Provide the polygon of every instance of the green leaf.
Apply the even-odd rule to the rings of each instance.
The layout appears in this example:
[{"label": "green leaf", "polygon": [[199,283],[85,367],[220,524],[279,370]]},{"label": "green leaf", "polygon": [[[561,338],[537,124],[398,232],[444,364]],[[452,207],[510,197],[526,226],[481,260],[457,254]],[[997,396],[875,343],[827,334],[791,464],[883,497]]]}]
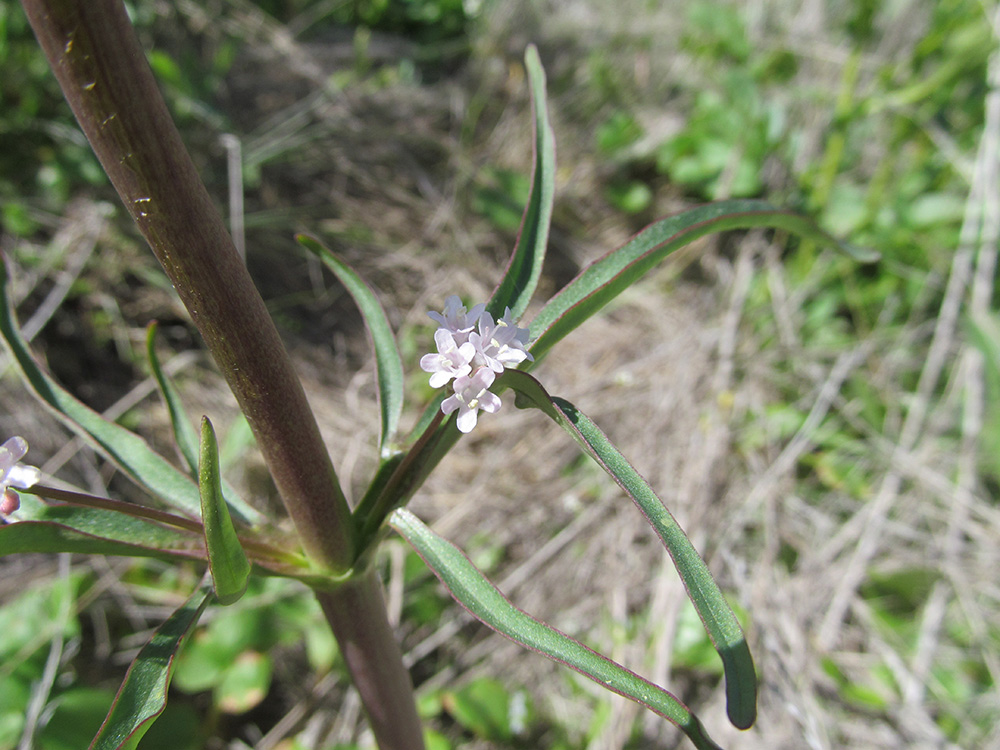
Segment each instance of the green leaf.
[{"label": "green leaf", "polygon": [[202,421],[199,469],[199,484],[203,523],[210,570],[219,602],[224,605],[232,604],[242,596],[246,589],[251,567],[238,538],[222,494],[217,441],[210,420],[205,416]]},{"label": "green leaf", "polygon": [[390,474],[383,479],[381,470],[377,475],[371,491],[365,495],[354,514],[359,523],[361,544],[367,546],[372,538],[377,534],[384,521],[394,508],[404,505],[446,454],[457,442],[461,435],[455,424],[455,416],[443,418],[439,410],[435,419],[399,461]]},{"label": "green leaf", "polygon": [[527,307],[537,285],[545,255],[552,215],[555,187],[555,148],[554,135],[548,120],[546,106],[545,77],[536,47],[529,45],[525,55],[525,63],[532,94],[534,142],[534,160],[532,173],[531,190],[522,220],[518,240],[504,275],[486,308],[495,317],[503,316],[506,307],[510,307],[513,319],[519,319]]},{"label": "green leaf", "polygon": [[51,715],[40,729],[36,738],[36,746],[48,750],[77,750],[86,746],[100,726],[107,711],[107,707],[115,695],[108,690],[83,687],[75,687],[59,695],[51,703],[47,710],[51,710]]},{"label": "green leaf", "polygon": [[679,572],[688,594],[723,662],[727,689],[727,711],[731,722],[742,730],[751,726],[756,718],[756,675],[752,658],[740,625],[704,562],[674,518],[645,481],[591,420],[570,403],[562,399],[551,397],[538,382],[528,374],[508,369],[495,383],[497,392],[508,386],[518,394],[518,407],[537,407],[566,430],[581,446],[630,496],[662,541]]},{"label": "green leaf", "polygon": [[270,656],[254,651],[245,651],[239,655],[227,669],[220,683],[214,691],[215,704],[222,711],[232,714],[239,714],[250,710],[264,700],[270,688],[273,669],[273,664]]},{"label": "green leaf", "polygon": [[459,724],[481,738],[496,741],[509,741],[514,735],[510,722],[510,694],[501,682],[487,678],[479,678],[472,682],[452,690],[446,690],[442,693],[441,700],[443,706]]},{"label": "green leaf", "polygon": [[987,375],[986,380],[990,387],[994,389],[1000,386],[1000,316],[985,314],[980,314],[969,318],[966,322],[966,329],[970,337],[971,342],[982,352]]},{"label": "green leaf", "polygon": [[[203,524],[199,521],[138,505],[37,485],[21,492],[21,506],[15,517],[15,523],[0,526],[0,556],[24,552],[77,552],[87,554],[110,554],[168,560],[188,559],[205,560],[207,556]],[[311,586],[329,586],[331,581],[327,575],[315,575],[307,559],[298,552],[295,542],[291,537],[273,532],[266,537],[246,542],[258,574],[296,578]],[[40,501],[39,497],[57,501],[53,504]]]},{"label": "green leaf", "polygon": [[298,235],[297,239],[301,245],[321,259],[350,293],[363,316],[374,347],[381,419],[380,454],[384,458],[391,454],[391,443],[397,430],[403,402],[404,380],[402,360],[390,324],[380,303],[372,290],[355,271],[346,265],[316,239],[305,235]]},{"label": "green leaf", "polygon": [[14,322],[14,316],[8,292],[8,274],[5,262],[0,264],[0,332],[7,350],[22,374],[22,378],[44,405],[66,426],[85,440],[119,467],[126,476],[168,505],[196,516],[200,505],[197,488],[192,480],[179,471],[149,447],[143,439],[126,429],[108,420],[82,403],[60,386],[39,367]]},{"label": "green leaf", "polygon": [[675,724],[701,749],[715,749],[719,747],[707,735],[697,718],[675,696],[548,625],[537,620],[516,607],[478,570],[461,550],[435,533],[410,512],[401,508],[390,515],[389,524],[410,543],[456,599],[475,617],[492,629],[516,643],[538,652],[577,671],[612,691],[636,701]]},{"label": "green leaf", "polygon": [[188,466],[193,476],[197,476],[198,469],[199,443],[198,437],[184,408],[178,393],[163,371],[156,353],[155,342],[157,324],[154,320],[147,327],[146,344],[147,356],[153,376],[156,381],[163,399],[167,407],[177,447]]},{"label": "green leaf", "polygon": [[167,693],[176,655],[188,633],[195,624],[212,598],[212,587],[205,581],[181,607],[157,629],[149,643],[144,646],[130,666],[128,672],[103,725],[88,750],[134,750],[142,737],[166,706]]},{"label": "green leaf", "polygon": [[[372,523],[371,514],[376,511],[380,499],[399,466],[405,458],[406,454],[399,453],[381,461],[363,496],[351,514],[358,528],[362,530],[362,539],[364,538],[364,529],[368,528],[368,523]],[[383,518],[391,508],[382,513]],[[366,543],[362,541],[362,546]]]},{"label": "green leaf", "polygon": [[30,494],[22,493],[17,522],[0,526],[0,556],[30,552],[75,552],[85,554],[106,554],[141,557],[205,559],[203,542],[198,534],[171,526],[109,510],[64,504],[51,505]]},{"label": "green leaf", "polygon": [[[547,303],[532,322],[530,327],[533,343],[529,348],[537,364],[550,348],[676,250],[707,234],[736,229],[770,227],[797,234],[824,244],[832,244],[861,262],[871,262],[879,256],[839,242],[824,232],[809,219],[790,212],[779,210],[762,201],[750,200],[733,200],[702,206],[651,224],[626,244],[592,263]],[[529,363],[521,369],[530,369]]]},{"label": "green leaf", "polygon": [[[154,322],[148,325],[146,342],[147,356],[154,377],[168,410],[176,443],[193,477],[198,477],[199,447],[199,439],[177,391],[163,370],[155,350],[155,337],[158,325]],[[240,498],[233,488],[223,481],[222,487],[223,493],[232,509],[237,513],[237,517],[255,526],[263,521],[262,514]]]}]

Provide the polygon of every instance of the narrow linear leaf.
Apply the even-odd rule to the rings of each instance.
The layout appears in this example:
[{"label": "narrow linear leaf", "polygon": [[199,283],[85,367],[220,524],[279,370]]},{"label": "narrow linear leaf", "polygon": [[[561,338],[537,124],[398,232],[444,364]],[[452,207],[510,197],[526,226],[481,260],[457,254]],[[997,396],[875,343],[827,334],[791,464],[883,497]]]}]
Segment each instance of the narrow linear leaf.
[{"label": "narrow linear leaf", "polygon": [[49,504],[30,494],[22,493],[20,509],[16,512],[16,522],[0,526],[0,557],[25,552],[77,552],[89,554],[111,554],[131,556],[170,558],[182,557],[204,559],[203,543],[199,535],[174,527],[108,510],[60,504]]},{"label": "narrow linear leaf", "polygon": [[536,48],[532,45],[526,49],[525,64],[531,91],[533,114],[534,150],[531,189],[520,227],[518,239],[504,275],[487,306],[487,310],[495,317],[503,315],[506,307],[510,307],[514,319],[519,319],[526,309],[538,283],[545,255],[552,216],[555,190],[555,139],[547,115],[545,74]]},{"label": "narrow linear leaf", "polygon": [[492,629],[515,642],[576,670],[604,687],[639,703],[677,725],[699,749],[718,750],[718,746],[708,737],[698,719],[672,694],[548,625],[539,621],[513,605],[455,545],[436,534],[407,509],[398,509],[389,518],[390,525],[415,549],[447,588],[453,597],[475,617]]},{"label": "narrow linear leaf", "polygon": [[155,339],[158,327],[155,321],[147,325],[146,345],[147,357],[153,375],[168,411],[176,444],[193,476],[197,476],[198,469],[199,443],[198,437],[182,403],[179,394],[163,371],[155,347]]},{"label": "narrow linear leaf", "polygon": [[[437,416],[384,479],[377,474],[370,492],[366,493],[355,513],[359,526],[361,543],[366,545],[378,532],[385,520],[394,509],[405,504],[442,459],[461,437],[454,417],[444,417],[439,411]],[[380,484],[374,488],[375,481]]]},{"label": "narrow linear leaf", "polygon": [[434,424],[437,417],[441,412],[441,406],[443,402],[449,395],[446,389],[439,391],[435,396],[427,405],[407,437],[406,441],[409,445],[415,442],[423,436],[430,425]]},{"label": "narrow linear leaf", "polygon": [[209,565],[217,596],[221,604],[226,605],[233,603],[243,596],[246,589],[251,567],[238,538],[222,493],[217,440],[210,420],[205,416],[202,421],[199,469],[199,484],[205,539],[209,560]]},{"label": "narrow linear leaf", "polygon": [[987,383],[1000,384],[1000,319],[996,315],[980,314],[970,317],[966,322],[966,326],[971,342],[983,353],[987,376]]},{"label": "narrow linear leaf", "polygon": [[375,523],[371,516],[378,506],[378,502],[400,465],[405,459],[407,454],[399,453],[381,461],[362,498],[358,503],[351,514],[361,537],[360,549],[367,549],[365,530],[368,523]]},{"label": "narrow linear leaf", "polygon": [[321,259],[350,293],[362,314],[371,337],[374,349],[381,419],[380,453],[384,459],[391,453],[391,442],[395,437],[402,409],[404,385],[403,365],[397,344],[387,317],[374,292],[359,275],[314,238],[298,234],[297,239],[301,245]]},{"label": "narrow linear leaf", "polygon": [[[158,325],[154,322],[148,325],[146,342],[147,356],[153,375],[168,411],[175,440],[179,450],[193,477],[198,477],[199,447],[199,439],[194,429],[193,424],[183,405],[178,392],[164,372],[155,349],[155,338]],[[259,524],[264,520],[262,514],[242,499],[229,484],[223,481],[223,493],[232,509],[241,520],[253,525]]]},{"label": "narrow linear leaf", "polygon": [[[22,491],[20,507],[11,523],[0,526],[0,557],[25,552],[70,552],[156,558],[164,560],[205,560],[207,556],[204,532],[201,522],[107,499],[83,496],[77,501],[66,498],[74,493],[37,485],[28,491]],[[268,540],[258,539],[246,543],[256,574],[296,578],[315,588],[334,585],[329,576],[316,575],[305,558],[289,550],[294,548],[294,541],[275,536]],[[56,504],[44,503],[39,497],[54,499]],[[91,505],[94,501],[104,505]]]},{"label": "narrow linear leaf", "polygon": [[85,405],[60,386],[39,367],[14,322],[14,315],[8,292],[8,273],[5,263],[0,262],[0,336],[26,382],[41,402],[66,426],[85,440],[119,467],[122,472],[137,484],[166,504],[193,515],[198,513],[200,503],[194,482],[153,451],[143,439],[119,425],[109,421]]},{"label": "narrow linear leaf", "polygon": [[[821,243],[835,246],[863,263],[875,260],[878,256],[839,242],[823,231],[810,219],[790,212],[776,209],[765,202],[757,200],[732,200],[701,206],[651,224],[625,244],[589,265],[547,303],[530,325],[533,342],[529,349],[537,364],[551,347],[676,250],[705,235],[729,230],[762,227],[781,229]],[[525,363],[521,369],[531,369],[532,363]]]},{"label": "narrow linear leaf", "polygon": [[205,583],[157,629],[149,643],[144,646],[130,666],[123,683],[101,728],[91,744],[89,750],[134,750],[142,737],[166,707],[167,693],[174,666],[174,658],[191,630],[212,598],[211,586]]},{"label": "narrow linear leaf", "polygon": [[689,596],[722,660],[726,678],[727,710],[731,722],[738,728],[747,729],[756,719],[757,680],[753,661],[741,627],[706,565],[672,515],[646,482],[592,421],[568,401],[550,396],[536,379],[525,373],[508,369],[496,382],[496,391],[508,386],[518,394],[518,407],[537,407],[566,430],[631,497],[666,547],[681,577]]},{"label": "narrow linear leaf", "polygon": [[203,545],[200,539],[194,544],[178,538],[153,542],[147,537],[134,543],[83,533],[71,526],[52,522],[25,521],[0,527],[0,557],[23,553],[71,553],[136,557],[149,557],[163,560],[192,559],[204,559]]}]

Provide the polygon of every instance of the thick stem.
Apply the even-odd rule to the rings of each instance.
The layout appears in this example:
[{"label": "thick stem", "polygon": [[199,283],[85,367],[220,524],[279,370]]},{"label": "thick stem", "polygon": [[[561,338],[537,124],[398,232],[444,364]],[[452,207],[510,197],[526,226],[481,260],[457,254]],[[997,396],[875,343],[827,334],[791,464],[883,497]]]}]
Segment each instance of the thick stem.
[{"label": "thick stem", "polygon": [[402,656],[388,621],[380,583],[375,573],[371,571],[331,592],[317,592],[317,598],[334,632],[343,657],[364,705],[379,748],[383,750],[424,750],[422,729],[412,696],[412,681],[402,662]]},{"label": "thick stem", "polygon": [[335,570],[348,569],[356,558],[350,512],[300,382],[262,300],[235,249],[221,217],[203,185],[168,112],[121,0],[22,0],[29,20],[73,111],[119,195],[173,283],[245,413],[271,473],[308,554],[318,565]]},{"label": "thick stem", "polygon": [[[164,103],[121,0],[21,0],[28,18],[74,113],[118,193],[174,285],[241,406],[308,555],[319,565],[337,572],[351,568],[357,553],[350,512],[299,380],[262,301],[186,151]],[[411,682],[388,620],[379,583],[369,571],[331,591],[317,594],[341,647],[383,750],[423,750],[422,733],[414,702]]]}]

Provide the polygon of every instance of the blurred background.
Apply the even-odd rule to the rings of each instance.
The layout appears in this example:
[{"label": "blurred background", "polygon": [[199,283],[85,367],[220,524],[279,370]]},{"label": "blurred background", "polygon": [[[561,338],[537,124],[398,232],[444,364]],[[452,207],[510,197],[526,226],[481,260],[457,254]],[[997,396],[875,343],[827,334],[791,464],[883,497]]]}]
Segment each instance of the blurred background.
[{"label": "blurred background", "polygon": [[[460,443],[413,501],[412,510],[467,550],[518,605],[673,691],[699,714],[721,745],[744,748],[1000,748],[1000,508],[1000,331],[994,287],[1000,207],[1000,104],[997,5],[992,1],[653,0],[138,0],[127,4],[173,115],[211,193],[244,242],[247,264],[292,352],[343,483],[358,499],[376,463],[377,419],[373,366],[362,321],[343,289],[293,242],[295,232],[312,232],[345,258],[377,289],[397,333],[408,370],[407,427],[433,395],[416,363],[433,345],[429,311],[454,292],[473,303],[489,297],[515,240],[532,162],[530,108],[522,60],[526,44],[537,44],[546,72],[559,165],[552,243],[534,311],[577,272],[655,219],[710,200],[756,196],[812,216],[829,232],[883,256],[865,267],[832,250],[766,230],[711,237],[676,255],[558,346],[535,373],[549,391],[572,401],[597,422],[660,494],[704,556],[743,620],[760,675],[760,718],[745,734],[727,726],[720,664],[663,550],[627,497],[547,419],[506,406]],[[150,380],[143,348],[147,323],[160,322],[160,352],[194,415],[209,414],[223,441],[223,473],[262,509],[280,506],[248,431],[184,311],[89,150],[15,1],[0,0],[0,248],[11,267],[18,316],[42,362],[74,394],[171,454],[169,420]],[[0,560],[0,749],[77,750],[89,744],[135,652],[200,579],[198,568],[107,558],[29,556]],[[387,542],[380,563],[434,748],[670,748],[687,746],[670,724],[472,623],[398,539]],[[178,665],[167,712],[140,748],[326,750],[370,747],[364,720],[324,623],[306,590],[289,582],[257,581],[238,605],[211,610]],[[4,358],[0,394],[2,436],[23,435],[48,478],[101,495],[143,502],[140,494],[33,401]]]}]

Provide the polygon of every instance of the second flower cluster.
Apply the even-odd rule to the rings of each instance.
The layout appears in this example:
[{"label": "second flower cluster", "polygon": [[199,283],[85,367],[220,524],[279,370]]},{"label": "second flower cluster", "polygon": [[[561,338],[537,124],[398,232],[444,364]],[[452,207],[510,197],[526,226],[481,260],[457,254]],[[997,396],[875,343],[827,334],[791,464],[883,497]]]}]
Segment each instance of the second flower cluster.
[{"label": "second flower cluster", "polygon": [[525,349],[529,333],[528,328],[519,328],[511,318],[511,310],[507,308],[503,317],[495,321],[482,303],[467,311],[458,296],[452,295],[446,299],[444,311],[428,313],[440,325],[434,336],[437,352],[424,355],[420,361],[421,369],[431,374],[430,385],[436,389],[452,382],[453,394],[442,403],[442,412],[447,415],[458,410],[457,425],[461,432],[468,433],[477,425],[479,409],[494,414],[501,406],[500,398],[488,390],[499,373],[524,361],[534,359]]}]

